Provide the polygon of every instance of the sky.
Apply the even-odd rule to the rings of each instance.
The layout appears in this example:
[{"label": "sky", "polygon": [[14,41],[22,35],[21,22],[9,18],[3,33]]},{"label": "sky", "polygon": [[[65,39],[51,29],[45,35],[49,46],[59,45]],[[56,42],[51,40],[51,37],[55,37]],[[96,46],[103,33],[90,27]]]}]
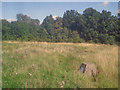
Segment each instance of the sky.
[{"label": "sky", "polygon": [[31,18],[38,19],[42,22],[47,15],[48,17],[51,13],[53,16],[58,16],[62,17],[65,11],[68,10],[76,10],[80,13],[82,14],[85,9],[88,8],[92,7],[93,8],[100,12],[104,9],[105,10],[109,11],[113,14],[111,15],[116,15],[118,10],[118,2],[111,2],[106,1],[102,2],[2,2],[2,18],[1,15],[0,14],[0,18],[8,19],[9,20],[15,20],[16,18],[16,14],[21,13],[25,14],[31,17]]}]

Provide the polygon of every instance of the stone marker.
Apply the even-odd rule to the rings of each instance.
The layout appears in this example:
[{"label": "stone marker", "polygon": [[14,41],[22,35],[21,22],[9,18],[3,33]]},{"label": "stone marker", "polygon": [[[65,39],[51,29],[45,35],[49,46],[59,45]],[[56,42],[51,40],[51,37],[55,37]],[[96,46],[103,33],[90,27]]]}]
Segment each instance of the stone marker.
[{"label": "stone marker", "polygon": [[82,73],[86,74],[87,76],[91,76],[95,77],[96,76],[98,72],[96,67],[95,64],[91,63],[86,62],[88,63],[85,62],[81,64],[79,71]]}]

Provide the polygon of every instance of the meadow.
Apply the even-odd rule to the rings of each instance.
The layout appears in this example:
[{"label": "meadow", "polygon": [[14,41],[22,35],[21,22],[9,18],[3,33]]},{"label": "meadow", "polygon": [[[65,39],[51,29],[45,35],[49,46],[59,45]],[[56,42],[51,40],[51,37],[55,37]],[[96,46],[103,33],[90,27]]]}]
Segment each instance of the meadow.
[{"label": "meadow", "polygon": [[[2,44],[2,87],[5,88],[118,88],[118,46],[116,45],[93,44],[87,43],[57,43],[37,42],[27,42],[7,41],[3,41]],[[95,78],[97,79],[95,80],[91,77],[89,77],[78,71],[78,70],[80,66],[83,62],[89,62],[94,63],[99,71],[99,73]]]}]

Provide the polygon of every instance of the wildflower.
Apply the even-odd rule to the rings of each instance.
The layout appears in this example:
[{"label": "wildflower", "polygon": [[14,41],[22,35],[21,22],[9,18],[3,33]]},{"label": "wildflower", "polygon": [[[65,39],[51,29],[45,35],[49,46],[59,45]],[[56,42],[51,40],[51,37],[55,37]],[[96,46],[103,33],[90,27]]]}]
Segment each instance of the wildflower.
[{"label": "wildflower", "polygon": [[18,74],[16,71],[16,76]]},{"label": "wildflower", "polygon": [[30,76],[33,76],[31,75],[33,74],[29,73]]}]

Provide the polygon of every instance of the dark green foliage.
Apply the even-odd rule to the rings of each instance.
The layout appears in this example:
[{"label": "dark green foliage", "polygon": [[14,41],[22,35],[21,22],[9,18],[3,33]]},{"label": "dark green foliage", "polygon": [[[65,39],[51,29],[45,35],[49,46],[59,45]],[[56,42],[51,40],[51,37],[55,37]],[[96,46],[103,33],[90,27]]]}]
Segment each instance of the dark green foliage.
[{"label": "dark green foliage", "polygon": [[74,10],[68,10],[64,13],[63,18],[63,23],[64,27],[67,27],[69,29],[74,29],[76,26],[76,21],[80,14],[76,11]]},{"label": "dark green foliage", "polygon": [[48,38],[52,40],[50,41],[54,41],[54,37],[55,39],[54,34],[54,18],[53,20],[52,15],[48,16],[44,19],[44,20],[42,24],[43,27],[47,30],[48,34]]},{"label": "dark green foliage", "polygon": [[39,25],[40,23],[41,22],[37,19],[31,19],[28,15],[24,15],[20,13],[21,14],[17,14],[16,17],[18,21],[24,21],[24,22],[36,25]]},{"label": "dark green foliage", "polygon": [[120,18],[116,16],[112,16],[110,11],[103,10],[101,13],[92,8],[87,8],[84,12],[83,10],[83,14],[81,14],[74,10],[68,10],[64,13],[63,18],[59,17],[58,16],[55,20],[52,15],[48,16],[44,19],[42,24],[40,26],[40,21],[37,19],[33,19],[28,16],[29,15],[17,14],[17,21],[9,23],[8,21],[4,20],[2,20],[2,39],[5,40],[11,40],[38,41],[57,42],[72,42],[76,43],[85,42],[91,42],[107,44],[114,44],[118,42],[120,42]]}]

